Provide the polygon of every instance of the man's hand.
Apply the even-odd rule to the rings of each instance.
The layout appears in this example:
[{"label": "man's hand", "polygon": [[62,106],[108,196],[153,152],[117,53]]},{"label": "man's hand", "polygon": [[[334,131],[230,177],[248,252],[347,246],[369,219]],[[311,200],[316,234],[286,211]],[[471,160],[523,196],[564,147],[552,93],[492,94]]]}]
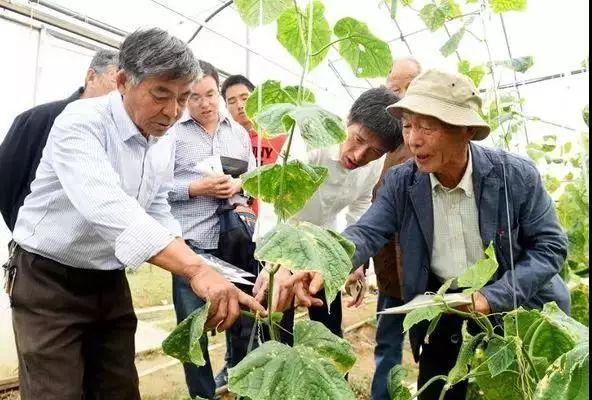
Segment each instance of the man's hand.
[{"label": "man's hand", "polygon": [[[347,304],[347,308],[357,308],[363,303],[364,299],[364,295],[365,279],[364,266],[361,266],[352,273],[349,276],[345,284],[346,291],[352,298]],[[359,293],[350,293],[350,287],[355,286],[359,282],[363,283]]]},{"label": "man's hand", "polygon": [[487,299],[484,295],[477,291],[474,295],[474,308],[472,304],[458,307],[458,310],[466,312],[476,312],[485,315],[489,315],[492,311]]},{"label": "man's hand", "polygon": [[[294,301],[294,285],[290,283],[290,281],[292,274],[289,269],[280,266],[274,277],[274,286],[272,302],[272,311],[274,312],[278,311],[282,312],[293,307]],[[263,269],[257,278],[253,291],[256,300],[260,303],[264,304],[269,288],[269,272]]]},{"label": "man's hand", "polygon": [[240,315],[240,304],[244,305],[254,312],[258,312],[262,317],[267,315],[265,308],[252,297],[244,293],[231,283],[226,280],[219,274],[207,266],[202,266],[195,275],[191,276],[190,283],[191,287],[197,296],[210,301],[211,305],[206,328],[211,329],[217,328],[219,332],[229,329]]},{"label": "man's hand", "polygon": [[318,272],[306,271],[300,271],[293,274],[291,278],[286,282],[285,286],[293,288],[296,300],[296,306],[300,305],[309,308],[313,306],[318,307],[324,305],[323,301],[314,296],[323,288],[324,284],[322,274]]},{"label": "man's hand", "polygon": [[209,177],[198,180],[191,183],[189,190],[190,197],[204,196],[222,199],[228,199],[230,198],[241,190],[241,183],[240,179],[234,179],[228,175],[217,177]]}]

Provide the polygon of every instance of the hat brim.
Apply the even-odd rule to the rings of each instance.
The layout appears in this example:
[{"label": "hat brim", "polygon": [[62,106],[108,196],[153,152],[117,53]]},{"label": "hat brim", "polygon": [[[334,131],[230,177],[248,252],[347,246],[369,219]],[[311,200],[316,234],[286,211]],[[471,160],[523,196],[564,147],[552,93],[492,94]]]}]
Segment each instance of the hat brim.
[{"label": "hat brim", "polygon": [[423,115],[431,116],[451,125],[458,126],[475,127],[477,131],[473,139],[476,141],[483,140],[489,136],[491,130],[489,126],[476,111],[470,108],[457,105],[432,97],[415,94],[409,94],[398,102],[386,108],[393,115],[400,118],[405,111]]}]

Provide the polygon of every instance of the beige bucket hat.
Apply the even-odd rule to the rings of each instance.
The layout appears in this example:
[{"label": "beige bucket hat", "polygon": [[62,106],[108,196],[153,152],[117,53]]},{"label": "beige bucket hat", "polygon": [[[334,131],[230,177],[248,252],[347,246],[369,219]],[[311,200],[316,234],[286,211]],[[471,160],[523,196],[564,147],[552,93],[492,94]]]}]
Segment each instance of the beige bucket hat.
[{"label": "beige bucket hat", "polygon": [[473,140],[482,140],[489,136],[490,126],[484,121],[479,112],[482,106],[482,100],[477,89],[470,78],[460,74],[452,74],[432,69],[424,72],[412,81],[405,96],[398,102],[388,107],[389,112],[397,117],[401,117],[402,113],[406,111],[433,117],[451,125],[473,127],[477,128],[477,132]]}]

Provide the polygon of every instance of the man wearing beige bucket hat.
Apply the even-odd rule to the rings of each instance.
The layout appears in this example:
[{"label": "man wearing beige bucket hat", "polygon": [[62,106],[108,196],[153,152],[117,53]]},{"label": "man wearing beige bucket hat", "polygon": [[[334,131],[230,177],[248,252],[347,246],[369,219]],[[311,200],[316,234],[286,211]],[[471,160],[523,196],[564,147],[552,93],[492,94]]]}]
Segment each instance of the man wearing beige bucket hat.
[{"label": "man wearing beige bucket hat", "polygon": [[[500,267],[496,277],[476,295],[475,310],[487,315],[511,310],[517,306],[540,309],[547,302],[555,301],[564,311],[569,313],[570,303],[568,290],[558,274],[567,254],[567,239],[558,223],[552,202],[533,163],[523,158],[504,151],[480,146],[471,142],[485,139],[491,131],[479,114],[482,102],[471,80],[461,75],[429,70],[417,77],[411,84],[404,98],[388,108],[391,113],[402,118],[404,140],[415,158],[389,171],[373,205],[358,222],[345,230],[344,235],[356,245],[353,266],[361,265],[376,254],[395,234],[399,234],[404,279],[403,298],[406,302],[427,291],[436,291],[445,280],[457,277],[484,255],[483,250],[493,242]],[[447,375],[456,360],[462,340],[460,318],[449,315],[441,319],[428,344],[424,343],[427,325],[418,325],[410,331],[412,349],[420,370],[418,381],[419,388],[436,375]],[[296,285],[308,286],[308,293],[313,293],[321,286],[318,278],[295,276]],[[443,384],[440,380],[418,396],[422,400],[439,398]],[[466,385],[459,384],[447,392],[446,399],[465,399]]]}]

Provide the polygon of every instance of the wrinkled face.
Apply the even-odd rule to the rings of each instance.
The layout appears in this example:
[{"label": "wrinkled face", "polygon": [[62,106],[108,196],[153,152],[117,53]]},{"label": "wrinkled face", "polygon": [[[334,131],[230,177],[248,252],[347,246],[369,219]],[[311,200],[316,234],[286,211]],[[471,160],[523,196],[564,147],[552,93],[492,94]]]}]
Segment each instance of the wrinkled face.
[{"label": "wrinkled face", "polygon": [[152,136],[161,137],[180,119],[185,109],[190,93],[191,80],[167,80],[157,77],[147,77],[137,85],[133,85],[129,80],[125,71],[120,71],[117,75],[117,83],[118,89],[122,95],[125,109],[132,120],[145,137]]},{"label": "wrinkled face", "polygon": [[464,127],[455,127],[447,124],[435,118],[423,115],[411,113],[403,113],[402,119],[404,140],[413,155],[419,170],[424,173],[445,174],[457,169],[464,158],[469,143],[474,133],[471,129]]},{"label": "wrinkled face", "polygon": [[219,118],[219,104],[220,98],[219,89],[215,79],[210,76],[205,76],[204,78],[194,83],[191,87],[191,94],[188,105],[192,117],[203,126],[218,122]]},{"label": "wrinkled face", "polygon": [[114,65],[106,67],[103,71],[99,72],[92,69],[88,71],[85,83],[85,90],[95,96],[97,97],[105,95],[117,89],[117,77],[118,67]]},{"label": "wrinkled face", "polygon": [[341,147],[340,162],[341,166],[347,169],[352,170],[366,165],[373,161],[378,159],[390,150],[388,143],[359,123],[353,123],[348,126],[348,138]]},{"label": "wrinkled face", "polygon": [[228,87],[226,93],[226,100],[227,107],[233,119],[244,127],[251,127],[251,122],[247,116],[245,110],[246,102],[251,93],[246,85],[240,84],[239,84]]},{"label": "wrinkled face", "polygon": [[395,63],[391,72],[387,78],[386,87],[395,93],[400,98],[404,97],[411,82],[417,75],[417,67],[414,63],[404,60],[395,62]]}]

